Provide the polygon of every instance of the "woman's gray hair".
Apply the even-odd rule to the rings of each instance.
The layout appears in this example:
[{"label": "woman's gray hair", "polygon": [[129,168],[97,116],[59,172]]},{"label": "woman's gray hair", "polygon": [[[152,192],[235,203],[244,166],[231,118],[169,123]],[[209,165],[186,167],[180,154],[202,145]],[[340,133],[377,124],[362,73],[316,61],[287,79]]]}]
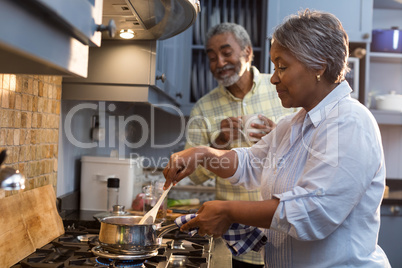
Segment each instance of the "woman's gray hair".
[{"label": "woman's gray hair", "polygon": [[216,25],[209,29],[206,35],[206,45],[208,42],[213,36],[226,33],[232,33],[242,50],[243,50],[248,46],[252,47],[251,41],[249,35],[243,26],[233,23],[228,23],[227,22]]},{"label": "woman's gray hair", "polygon": [[308,68],[314,70],[318,70],[325,66],[327,66],[323,76],[331,82],[338,83],[344,80],[346,74],[349,69],[347,64],[349,53],[349,43],[348,36],[339,20],[333,14],[319,11],[311,11],[308,9],[299,12],[297,15],[292,15],[286,18],[283,23],[277,26],[271,39],[283,47],[289,49],[292,54],[302,63]]}]

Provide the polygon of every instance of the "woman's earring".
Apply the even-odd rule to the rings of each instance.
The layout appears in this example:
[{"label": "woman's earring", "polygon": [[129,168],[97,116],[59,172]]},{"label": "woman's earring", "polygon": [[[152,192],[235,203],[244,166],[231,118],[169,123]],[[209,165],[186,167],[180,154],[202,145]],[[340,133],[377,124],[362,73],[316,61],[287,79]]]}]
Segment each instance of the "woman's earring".
[{"label": "woman's earring", "polygon": [[320,79],[320,77],[319,73],[316,77],[316,78],[319,83]]}]

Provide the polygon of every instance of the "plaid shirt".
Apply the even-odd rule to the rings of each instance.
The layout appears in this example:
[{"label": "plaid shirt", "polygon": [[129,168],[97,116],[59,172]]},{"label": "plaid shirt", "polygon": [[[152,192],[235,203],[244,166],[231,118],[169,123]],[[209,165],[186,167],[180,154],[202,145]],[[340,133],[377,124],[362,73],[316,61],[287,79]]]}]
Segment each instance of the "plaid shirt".
[{"label": "plaid shirt", "polygon": [[[271,74],[261,74],[253,65],[252,70],[254,76],[252,89],[246,95],[243,99],[234,97],[225,87],[219,86],[201,98],[194,106],[191,112],[189,122],[187,128],[187,140],[185,148],[201,145],[210,146],[219,134],[221,121],[226,118],[258,113],[264,115],[277,123],[284,116],[293,113],[297,109],[289,109],[283,108],[277,94],[275,86],[270,83]],[[189,176],[193,182],[199,184],[211,179],[216,179],[216,199],[221,200],[234,200],[257,201],[262,199],[259,190],[249,191],[240,186],[233,186],[226,180],[220,179],[213,173],[200,166],[194,173]],[[259,253],[251,252],[240,257],[234,257],[238,260],[255,264],[263,264],[263,259]],[[241,138],[232,142],[228,149],[243,147],[248,147],[246,140]]]}]

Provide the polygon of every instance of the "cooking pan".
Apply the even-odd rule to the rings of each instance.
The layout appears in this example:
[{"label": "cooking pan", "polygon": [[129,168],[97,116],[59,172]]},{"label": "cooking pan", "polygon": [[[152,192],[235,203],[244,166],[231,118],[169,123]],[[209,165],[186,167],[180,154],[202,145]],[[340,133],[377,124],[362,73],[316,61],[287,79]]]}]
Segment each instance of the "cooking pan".
[{"label": "cooking pan", "polygon": [[97,219],[101,222],[101,226],[99,236],[99,241],[102,248],[112,253],[122,254],[139,255],[147,254],[157,249],[161,246],[162,236],[171,231],[178,228],[175,223],[162,227],[162,223],[160,220],[156,220],[154,224],[138,224],[142,217],[143,216],[127,215],[111,215]]}]

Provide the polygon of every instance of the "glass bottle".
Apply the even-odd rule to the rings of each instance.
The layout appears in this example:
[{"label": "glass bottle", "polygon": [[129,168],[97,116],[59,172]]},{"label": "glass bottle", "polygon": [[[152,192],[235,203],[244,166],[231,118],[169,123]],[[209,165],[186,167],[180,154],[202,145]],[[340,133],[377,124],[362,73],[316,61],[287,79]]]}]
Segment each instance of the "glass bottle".
[{"label": "glass bottle", "polygon": [[107,211],[112,212],[113,210],[113,206],[119,204],[119,178],[108,178],[107,185],[107,190],[108,194],[107,199]]},{"label": "glass bottle", "polygon": [[156,200],[153,193],[154,188],[152,185],[148,185],[143,187],[143,191],[145,194],[143,197],[143,210],[145,213],[152,209],[156,202]]}]

